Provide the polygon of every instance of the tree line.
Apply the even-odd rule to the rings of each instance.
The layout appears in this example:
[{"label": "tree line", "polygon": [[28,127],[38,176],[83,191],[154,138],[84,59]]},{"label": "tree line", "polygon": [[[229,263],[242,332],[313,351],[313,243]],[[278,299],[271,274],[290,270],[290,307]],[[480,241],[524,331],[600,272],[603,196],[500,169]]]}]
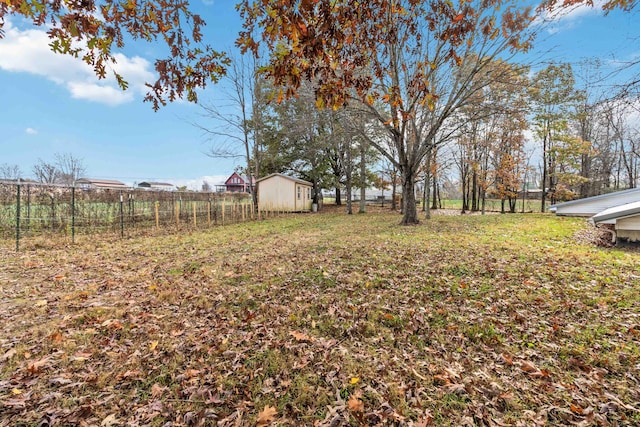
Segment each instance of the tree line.
[{"label": "tree line", "polygon": [[[71,153],[54,153],[53,160],[49,160],[38,159],[31,169],[31,175],[34,180],[40,183],[49,184],[73,185],[80,178],[85,176],[86,172],[86,167],[83,160]],[[24,173],[18,165],[5,163],[0,165],[0,180],[18,180],[27,178]]]},{"label": "tree line", "polygon": [[[172,0],[113,3],[98,7],[93,1],[64,6],[59,0],[45,4],[23,0],[0,5],[0,30],[6,13],[21,14],[40,26],[47,21],[53,50],[83,58],[101,79],[113,58],[112,46],[123,47],[125,33],[136,39],[165,42],[171,55],[156,60],[157,81],[149,84],[147,99],[156,108],[179,97],[198,102],[197,90],[227,75],[231,82],[230,96],[238,108],[220,129],[199,123],[206,132],[225,141],[213,148],[211,155],[237,155],[225,145],[232,140],[239,141],[249,177],[287,168],[314,183],[316,190],[322,185],[346,186],[348,210],[350,189],[358,179],[362,188],[367,177],[367,161],[387,164],[391,183],[399,182],[402,194],[402,224],[417,224],[416,185],[421,181],[427,199],[437,177],[442,175],[445,153],[459,171],[464,209],[481,210],[487,196],[499,197],[508,210],[514,210],[514,197],[525,176],[541,175],[542,207],[561,199],[636,185],[638,156],[629,111],[635,108],[636,89],[624,92],[630,97],[599,99],[589,92],[590,86],[576,88],[574,70],[568,64],[554,64],[537,71],[517,63],[518,54],[530,50],[540,28],[539,19],[549,10],[593,3],[579,0],[545,2],[535,10],[514,0],[428,1],[400,0],[355,1],[304,0],[295,2],[243,0],[236,5],[244,24],[236,43],[246,59],[234,62],[227,53],[211,50],[202,36],[203,19],[189,10],[187,3]],[[535,162],[524,148],[527,125],[541,146],[541,161]],[[632,10],[635,2],[612,0],[602,8]],[[215,117],[227,114],[215,104],[204,109]],[[119,83],[126,89],[126,80],[116,74]],[[81,40],[85,50],[71,42]]]}]

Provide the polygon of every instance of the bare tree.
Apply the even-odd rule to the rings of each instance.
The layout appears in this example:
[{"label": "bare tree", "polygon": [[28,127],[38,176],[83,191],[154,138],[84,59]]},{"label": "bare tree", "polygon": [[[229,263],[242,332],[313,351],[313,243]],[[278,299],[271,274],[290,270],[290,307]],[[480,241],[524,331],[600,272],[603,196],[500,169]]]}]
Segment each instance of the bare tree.
[{"label": "bare tree", "polygon": [[83,160],[70,153],[57,153],[54,155],[55,165],[58,171],[57,182],[67,185],[72,185],[80,178],[86,174],[86,169],[84,165]]},{"label": "bare tree", "polygon": [[38,162],[33,166],[32,171],[35,179],[39,182],[49,184],[59,183],[59,171],[55,164],[44,161],[42,159],[38,159]]},{"label": "bare tree", "polygon": [[216,123],[215,125],[198,123],[192,125],[202,130],[207,136],[212,145],[205,155],[215,158],[244,158],[246,165],[243,169],[247,177],[256,213],[258,208],[257,191],[254,184],[254,178],[258,177],[260,169],[261,118],[260,109],[261,98],[256,76],[256,62],[243,55],[234,57],[224,79],[228,88],[224,93],[224,104],[210,102],[198,104],[204,111],[203,117]]},{"label": "bare tree", "polygon": [[18,165],[5,163],[0,166],[0,179],[9,180],[16,180],[21,179],[22,173]]}]

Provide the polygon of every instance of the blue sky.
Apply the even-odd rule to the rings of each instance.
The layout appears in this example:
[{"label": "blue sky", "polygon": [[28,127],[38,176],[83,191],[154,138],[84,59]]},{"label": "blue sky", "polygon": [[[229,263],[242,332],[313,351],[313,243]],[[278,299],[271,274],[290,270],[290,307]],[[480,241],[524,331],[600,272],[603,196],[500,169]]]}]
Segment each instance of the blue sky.
[{"label": "blue sky", "polygon": [[[200,108],[185,102],[177,102],[154,112],[150,104],[141,102],[145,91],[143,83],[152,79],[152,61],[158,53],[156,45],[142,43],[127,46],[119,58],[119,70],[131,85],[128,91],[121,93],[112,80],[100,81],[80,62],[67,57],[50,53],[44,32],[12,17],[5,26],[5,38],[0,40],[0,92],[2,96],[2,113],[0,117],[0,163],[18,164],[24,176],[30,176],[32,167],[39,159],[52,162],[54,153],[72,153],[83,160],[89,176],[94,178],[117,179],[130,184],[146,180],[166,181],[198,189],[205,179],[211,184],[218,184],[231,174],[241,160],[214,159],[203,154],[210,145],[200,131],[189,123],[199,120]],[[637,57],[640,53],[637,13],[627,14],[615,12],[606,17],[595,9],[579,8],[547,25],[542,31],[530,58],[574,62],[586,57],[598,57],[612,64]],[[232,0],[195,0],[191,7],[207,21],[205,34],[213,48],[227,50],[232,47],[241,23]],[[223,87],[212,85],[198,95],[203,102],[219,98]]]}]

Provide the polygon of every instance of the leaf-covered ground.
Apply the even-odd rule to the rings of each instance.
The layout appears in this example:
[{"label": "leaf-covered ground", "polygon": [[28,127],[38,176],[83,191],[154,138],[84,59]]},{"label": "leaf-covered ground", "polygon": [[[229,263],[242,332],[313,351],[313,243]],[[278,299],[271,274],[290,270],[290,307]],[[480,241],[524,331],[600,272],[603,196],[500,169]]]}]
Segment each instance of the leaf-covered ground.
[{"label": "leaf-covered ground", "polygon": [[19,254],[3,248],[0,254],[0,425],[258,426],[275,425],[307,426],[442,425],[530,426],[535,425],[640,425],[640,253],[634,249],[601,249],[574,238],[587,224],[582,220],[539,215],[442,216],[415,227],[398,227],[399,215],[384,212],[364,215],[311,214],[219,228],[185,235],[87,242],[68,247],[27,248]]}]

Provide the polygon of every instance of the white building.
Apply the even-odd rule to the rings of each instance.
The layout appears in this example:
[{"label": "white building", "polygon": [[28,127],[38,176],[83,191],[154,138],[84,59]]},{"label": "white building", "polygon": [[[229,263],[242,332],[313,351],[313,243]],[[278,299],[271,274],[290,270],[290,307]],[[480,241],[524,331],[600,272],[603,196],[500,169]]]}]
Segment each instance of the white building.
[{"label": "white building", "polygon": [[310,211],[312,203],[312,193],[313,183],[281,174],[276,173],[257,180],[258,188],[258,206],[261,211],[276,211],[297,212]]}]

